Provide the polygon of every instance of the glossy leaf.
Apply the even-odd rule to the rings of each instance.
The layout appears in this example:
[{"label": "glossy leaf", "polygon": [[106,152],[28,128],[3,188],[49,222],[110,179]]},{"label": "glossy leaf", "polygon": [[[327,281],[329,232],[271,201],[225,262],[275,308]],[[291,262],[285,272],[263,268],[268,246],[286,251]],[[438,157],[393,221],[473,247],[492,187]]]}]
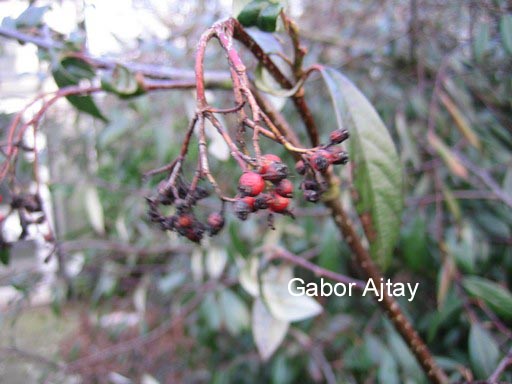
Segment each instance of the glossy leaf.
[{"label": "glossy leaf", "polygon": [[334,69],[324,68],[322,74],[327,85],[333,102],[338,128],[346,127],[350,132],[351,136],[348,142],[356,197],[356,208],[358,213],[362,218],[366,235],[370,243],[371,256],[385,269],[390,264],[393,249],[398,238],[403,205],[402,188],[402,172],[399,158],[390,135],[374,108],[354,84],[343,75]]},{"label": "glossy leaf", "polygon": [[479,323],[473,323],[470,330],[469,339],[469,355],[472,367],[477,378],[484,379],[491,375],[498,363],[499,355],[499,350],[497,344],[487,330],[485,330]]},{"label": "glossy leaf", "polygon": [[259,298],[254,301],[252,311],[252,329],[254,340],[260,355],[263,360],[268,360],[283,341],[288,329],[289,325],[287,321],[276,319],[268,310],[263,302]]},{"label": "glossy leaf", "polygon": [[[70,86],[78,85],[82,79],[92,79],[95,74],[91,66],[86,62],[78,58],[72,57],[66,57],[60,61],[60,62],[52,71],[54,79],[58,87],[62,88]],[[99,109],[90,95],[71,95],[66,97],[70,103],[80,111],[87,113],[94,117],[107,121]]]},{"label": "glossy leaf", "polygon": [[508,319],[512,319],[512,294],[510,291],[496,283],[480,277],[473,276],[467,277],[463,280],[463,285],[470,295],[483,300],[491,309],[504,318]]},{"label": "glossy leaf", "polygon": [[273,32],[276,30],[277,20],[282,9],[282,5],[278,1],[262,0],[254,0],[245,5],[237,17],[240,23],[246,27],[256,26],[263,31],[268,32]]}]

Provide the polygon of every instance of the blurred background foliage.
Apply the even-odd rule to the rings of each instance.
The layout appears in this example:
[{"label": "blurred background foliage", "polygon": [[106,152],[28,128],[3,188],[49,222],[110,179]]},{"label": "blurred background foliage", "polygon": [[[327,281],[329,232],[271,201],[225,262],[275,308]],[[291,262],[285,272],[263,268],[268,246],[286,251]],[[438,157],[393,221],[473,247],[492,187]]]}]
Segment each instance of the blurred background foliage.
[{"label": "blurred background foliage", "polygon": [[[324,310],[320,316],[292,324],[281,346],[267,362],[260,361],[251,333],[251,296],[237,283],[243,266],[263,245],[278,244],[297,254],[313,249],[311,260],[325,268],[354,276],[358,271],[324,209],[295,198],[297,220],[278,219],[276,231],[269,231],[264,216],[241,224],[230,214],[228,228],[200,248],[160,230],[147,220],[145,197],[158,182],[158,177],[145,181],[141,175],[174,159],[195,106],[193,90],[156,91],[125,100],[108,93],[93,97],[106,122],[78,112],[64,99],[48,110],[38,136],[45,194],[60,247],[55,249],[43,243],[44,231],[36,228],[25,241],[14,241],[21,230],[14,213],[3,220],[3,239],[14,243],[2,253],[1,279],[2,300],[0,381],[25,383],[31,370],[34,382],[191,383],[278,383],[339,382],[422,383],[427,381],[405,344],[368,298],[318,298]],[[453,380],[486,379],[511,347],[512,333],[512,150],[512,9],[508,1],[473,1],[403,0],[329,1],[290,0],[287,11],[297,22],[307,51],[306,64],[323,63],[339,69],[355,82],[376,107],[393,136],[405,171],[405,207],[400,238],[388,276],[397,281],[420,283],[415,301],[400,303]],[[195,1],[179,2],[139,1],[88,2],[63,0],[55,3],[12,1],[1,3],[2,28],[12,28],[68,44],[86,44],[93,56],[191,71],[197,38],[209,25],[231,13],[231,1]],[[56,88],[51,72],[59,53],[0,39],[2,141],[13,116],[39,92]],[[306,96],[324,136],[336,126],[324,84],[314,75],[306,84]],[[212,168],[224,189],[233,192],[238,175],[234,161],[226,160],[225,147],[212,141]],[[32,156],[26,155],[17,161],[17,180],[28,190],[33,189]],[[306,135],[290,101],[274,100],[304,140]],[[228,69],[218,47],[207,50],[207,69],[224,72]],[[256,31],[252,32],[265,47],[289,44],[283,34],[275,38]],[[215,105],[231,105],[230,95],[220,87],[209,94]],[[49,337],[33,350],[34,336],[23,329],[38,329]],[[2,184],[2,213],[7,216],[11,196]],[[268,142],[265,147],[292,165],[292,158]],[[296,274],[311,282],[316,277],[297,268]],[[24,348],[45,358],[22,354]],[[49,304],[57,318],[44,312]],[[66,14],[64,27],[55,22]],[[243,57],[255,68],[249,53]],[[41,262],[52,252],[50,264]]]}]

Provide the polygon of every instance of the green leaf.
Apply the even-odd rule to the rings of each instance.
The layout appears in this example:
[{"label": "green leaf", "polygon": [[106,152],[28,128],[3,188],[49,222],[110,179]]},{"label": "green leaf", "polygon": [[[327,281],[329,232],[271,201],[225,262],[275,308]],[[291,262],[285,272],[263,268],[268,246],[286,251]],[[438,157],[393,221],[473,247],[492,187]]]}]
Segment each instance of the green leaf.
[{"label": "green leaf", "polygon": [[[59,88],[78,85],[81,79],[91,79],[96,75],[93,69],[86,61],[73,57],[65,57],[52,71],[54,79]],[[82,95],[71,95],[66,97],[70,103],[80,111],[87,113],[106,122],[108,121],[102,114],[90,95],[80,96]]]},{"label": "green leaf", "polygon": [[8,265],[10,260],[10,252],[8,247],[3,244],[2,243],[0,250],[0,262],[5,265]]},{"label": "green leaf", "polygon": [[477,28],[476,35],[474,38],[473,45],[474,56],[477,62],[479,62],[482,60],[485,53],[488,48],[490,38],[489,25],[481,23]]},{"label": "green leaf", "polygon": [[399,384],[400,380],[397,363],[390,353],[386,353],[382,355],[382,360],[381,360],[378,372],[379,383],[384,384]]},{"label": "green leaf", "polygon": [[[245,5],[237,17],[238,21],[244,26],[247,27],[256,26],[263,31],[268,32],[275,32],[277,24],[277,19],[283,7],[279,1],[259,0],[254,0]],[[239,6],[235,7],[239,9]]]},{"label": "green leaf", "polygon": [[243,330],[249,328],[250,322],[250,315],[246,305],[241,298],[232,291],[228,289],[220,291],[218,300],[224,324],[229,332],[233,335],[238,335]]},{"label": "green leaf", "polygon": [[512,55],[512,14],[502,15],[500,22],[500,32],[503,45],[506,52],[510,55]]},{"label": "green leaf", "polygon": [[277,24],[277,19],[283,7],[279,4],[270,4],[260,12],[256,22],[256,25],[262,30],[266,32],[275,32]]},{"label": "green leaf", "polygon": [[499,350],[497,344],[489,333],[477,323],[473,323],[470,330],[469,339],[469,351],[470,361],[477,378],[484,379],[491,375],[498,363],[499,355]]},{"label": "green leaf", "polygon": [[402,173],[400,161],[393,142],[388,131],[372,105],[353,83],[335,69],[325,68],[321,70],[327,85],[333,102],[338,128],[347,127],[351,135],[349,142],[349,154],[352,166],[354,185],[357,197],[356,202],[356,209],[363,221],[365,232],[370,243],[370,250],[372,256],[382,268],[388,267],[391,261],[392,252],[398,237],[399,233],[403,204],[402,187]]},{"label": "green leaf", "polygon": [[36,27],[41,25],[44,14],[51,6],[45,6],[38,7],[34,6],[30,6],[18,16],[15,21],[16,28],[32,27]]},{"label": "green leaf", "polygon": [[241,11],[237,16],[238,21],[245,27],[255,26],[259,15],[263,8],[267,6],[265,1],[258,0],[254,0],[245,5]]},{"label": "green leaf", "polygon": [[425,218],[421,215],[417,215],[412,222],[403,229],[401,239],[401,248],[408,267],[415,271],[419,271],[428,267],[428,261],[427,230],[427,224]]},{"label": "green leaf", "polygon": [[496,283],[480,277],[473,276],[467,277],[463,280],[463,285],[470,295],[481,299],[494,311],[499,315],[506,319],[512,319],[512,295],[510,291]]}]

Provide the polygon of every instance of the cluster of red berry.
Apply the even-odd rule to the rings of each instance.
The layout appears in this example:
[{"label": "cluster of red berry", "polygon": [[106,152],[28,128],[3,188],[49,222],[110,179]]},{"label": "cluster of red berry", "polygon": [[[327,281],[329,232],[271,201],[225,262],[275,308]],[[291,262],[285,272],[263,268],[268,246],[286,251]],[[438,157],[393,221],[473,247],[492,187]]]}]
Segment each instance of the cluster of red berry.
[{"label": "cluster of red berry", "polygon": [[[269,211],[269,224],[274,213],[288,215],[293,217],[290,207],[290,202],[293,197],[294,185],[288,178],[288,168],[279,157],[273,154],[267,154],[260,157],[253,169],[245,171],[241,176],[238,183],[238,192],[234,199],[224,199],[233,202],[233,211],[240,220],[246,220],[251,213],[258,211]],[[197,202],[210,194],[205,189],[198,186],[191,187],[179,176],[175,185],[168,187],[159,187],[159,193],[157,197],[147,199],[149,207],[149,215],[151,220],[160,224],[162,229],[174,231],[194,242],[200,242],[206,232],[211,236],[216,235],[223,227],[225,222],[224,213],[224,201],[220,211],[209,214],[205,222],[201,220],[194,214],[193,209]],[[328,170],[331,165],[344,164],[348,161],[348,154],[336,145],[346,140],[349,136],[346,130],[339,129],[331,132],[329,143],[304,153],[295,165],[295,170],[305,177],[300,186],[306,200],[310,202],[318,202],[327,185],[322,175]],[[162,215],[159,210],[159,205],[171,205],[175,206],[175,212],[168,216]]]},{"label": "cluster of red berry", "polygon": [[239,194],[236,196],[233,208],[238,218],[245,221],[250,213],[267,209],[271,212],[283,214],[292,214],[288,209],[290,201],[293,195],[293,184],[287,179],[288,173],[288,168],[279,157],[273,154],[266,154],[261,157],[260,161],[260,165],[256,171],[247,171],[240,177],[238,186]]}]

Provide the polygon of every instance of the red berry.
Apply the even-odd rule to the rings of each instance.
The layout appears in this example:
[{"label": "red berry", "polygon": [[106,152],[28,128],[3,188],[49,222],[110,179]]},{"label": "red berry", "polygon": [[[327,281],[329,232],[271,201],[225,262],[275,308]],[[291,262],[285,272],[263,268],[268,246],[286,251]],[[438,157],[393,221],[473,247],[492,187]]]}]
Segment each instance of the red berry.
[{"label": "red berry", "polygon": [[285,197],[290,198],[293,196],[293,192],[294,188],[293,184],[290,180],[286,179],[283,179],[277,184],[275,188],[275,192],[281,196]]},{"label": "red berry", "polygon": [[277,155],[271,154],[266,154],[261,157],[261,165],[259,171],[260,174],[264,174],[268,172],[268,170],[269,166],[273,163],[281,163],[282,161]]},{"label": "red berry", "polygon": [[263,191],[265,187],[265,183],[262,176],[257,173],[253,172],[246,172],[239,178],[239,189],[244,195],[255,196],[259,194]]},{"label": "red berry", "polygon": [[325,150],[317,150],[311,157],[310,162],[313,168],[322,173],[324,173],[332,162],[332,157],[331,153]]},{"label": "red berry", "polygon": [[282,213],[286,211],[290,201],[288,198],[280,196],[277,194],[273,194],[272,199],[269,204],[269,207],[271,211],[278,213]]},{"label": "red berry", "polygon": [[270,194],[266,193],[262,193],[255,199],[254,206],[254,210],[258,210],[267,209],[271,200],[272,200],[272,196]]},{"label": "red berry", "polygon": [[344,141],[349,137],[349,133],[347,130],[343,129],[338,129],[333,131],[332,131],[329,136],[330,142],[334,144],[338,144]]},{"label": "red berry", "polygon": [[264,180],[267,180],[273,182],[271,183],[276,183],[284,179],[288,176],[288,170],[287,166],[283,163],[279,162],[275,162],[271,164],[267,167],[267,172],[262,175]]},{"label": "red berry", "polygon": [[215,235],[216,234],[223,228],[224,224],[224,218],[222,214],[218,212],[214,212],[209,215],[207,219],[208,229],[211,236]]},{"label": "red berry", "polygon": [[194,221],[194,219],[192,215],[190,214],[183,214],[179,216],[178,217],[176,222],[177,226],[178,226],[182,228],[187,228],[191,227]]}]

